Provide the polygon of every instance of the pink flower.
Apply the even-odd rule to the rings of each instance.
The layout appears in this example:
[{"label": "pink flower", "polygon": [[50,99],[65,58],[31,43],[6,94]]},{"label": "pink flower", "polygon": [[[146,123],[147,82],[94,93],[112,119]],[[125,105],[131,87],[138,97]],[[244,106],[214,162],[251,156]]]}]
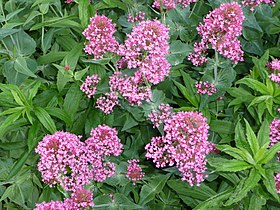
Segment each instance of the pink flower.
[{"label": "pink flower", "polygon": [[171,115],[172,107],[168,104],[163,104],[163,103],[158,106],[158,110],[152,110],[152,111],[148,116],[148,120],[149,120],[153,123],[153,127],[158,127],[162,124],[168,119],[170,118],[172,114]]},{"label": "pink flower", "polygon": [[105,96],[102,96],[97,99],[96,104],[97,104],[96,108],[100,109],[102,111],[106,114],[110,114],[113,110],[113,108],[117,105],[119,105],[118,99],[118,95],[117,92],[111,92],[109,93],[105,93]]},{"label": "pink flower", "polygon": [[256,8],[254,7],[256,7],[263,3],[266,4],[271,4],[273,6],[275,5],[275,1],[273,0],[243,0],[242,3],[243,5],[248,6],[249,6],[252,11]]},{"label": "pink flower", "polygon": [[198,34],[202,36],[200,43],[195,43],[194,48],[194,53],[190,53],[188,59],[192,61],[193,65],[198,66],[202,64],[207,61],[206,54],[207,56],[207,50],[211,45],[211,48],[218,51],[222,55],[230,59],[235,65],[239,61],[243,61],[243,52],[241,48],[240,41],[236,38],[242,34],[242,23],[245,18],[243,14],[241,6],[237,2],[232,2],[223,4],[218,8],[209,13],[204,20],[204,24],[200,23],[200,24],[197,28]]},{"label": "pink flower", "polygon": [[80,90],[85,93],[88,97],[89,98],[93,97],[96,92],[96,85],[99,83],[100,79],[97,74],[95,74],[91,76],[87,76],[86,80],[84,82],[80,87]]},{"label": "pink flower", "polygon": [[134,75],[139,82],[141,81],[143,76],[149,83],[156,84],[164,80],[164,77],[169,74],[170,66],[165,57],[169,52],[169,48],[168,41],[169,37],[168,32],[168,28],[157,20],[148,20],[141,22],[133,28],[131,34],[127,34],[127,40],[125,40],[125,44],[120,46],[119,49],[118,54],[122,55],[123,57],[119,63],[119,67],[125,66],[130,69],[138,69]]},{"label": "pink flower", "polygon": [[194,3],[198,0],[155,0],[153,4],[153,8],[154,7],[158,9],[161,9],[159,8],[163,7],[163,9],[169,10],[173,9],[179,4],[180,4],[184,7],[187,7],[189,4]]},{"label": "pink flower", "polygon": [[269,77],[273,82],[280,83],[280,60],[276,59],[272,61],[267,64],[267,67],[272,71],[274,72],[270,74]]},{"label": "pink flower", "polygon": [[197,82],[196,81],[195,86],[197,89],[196,93],[198,94],[202,94],[202,95],[206,94],[210,96],[215,93],[216,93],[216,89],[214,83],[210,83],[206,81],[207,82],[199,81],[201,82]]},{"label": "pink flower", "polygon": [[135,185],[137,180],[142,180],[145,174],[146,173],[142,172],[142,168],[139,166],[138,162],[140,162],[140,160],[132,159],[134,160],[129,160],[127,161],[129,164],[127,168],[127,171],[126,176],[129,180],[133,181],[133,185]]},{"label": "pink flower", "polygon": [[96,181],[102,182],[108,177],[112,176],[115,172],[115,168],[114,164],[110,162],[106,162],[106,158],[112,155],[119,156],[122,151],[123,147],[117,135],[117,130],[106,125],[99,125],[98,127],[91,130],[91,136],[85,141],[86,145],[87,159],[88,163],[90,163],[91,170],[91,178]]},{"label": "pink flower", "polygon": [[65,3],[69,4],[73,3],[73,0],[65,0]]},{"label": "pink flower", "polygon": [[44,182],[51,186],[59,184],[67,190],[72,191],[90,182],[90,174],[88,169],[87,160],[84,150],[85,144],[79,140],[81,138],[71,133],[59,131],[52,135],[46,135],[38,145],[34,151],[40,155],[40,160],[38,164],[38,169],[42,174],[42,178]]},{"label": "pink flower", "polygon": [[133,22],[143,21],[144,20],[146,15],[145,12],[141,11],[139,13],[138,12],[134,18],[131,14],[128,14],[128,22],[135,23]]},{"label": "pink flower", "polygon": [[206,118],[200,113],[194,112],[179,112],[172,115],[164,121],[164,129],[165,135],[162,137],[153,137],[150,143],[146,145],[146,157],[153,160],[157,167],[163,167],[175,165],[181,173],[183,181],[188,181],[191,186],[195,184],[198,185],[205,179],[206,175],[205,173],[206,169],[206,155],[211,152],[213,148],[213,144],[207,141],[208,137],[208,131],[209,127],[206,122]]},{"label": "pink flower", "polygon": [[94,59],[98,59],[102,58],[105,53],[110,52],[115,53],[117,49],[118,45],[118,43],[113,35],[116,31],[115,26],[117,25],[113,24],[112,25],[112,20],[108,19],[106,16],[102,15],[103,16],[96,15],[96,16],[91,18],[90,21],[90,25],[84,30],[83,34],[88,41],[90,41],[86,45],[84,49],[86,53],[90,55],[94,55]]}]

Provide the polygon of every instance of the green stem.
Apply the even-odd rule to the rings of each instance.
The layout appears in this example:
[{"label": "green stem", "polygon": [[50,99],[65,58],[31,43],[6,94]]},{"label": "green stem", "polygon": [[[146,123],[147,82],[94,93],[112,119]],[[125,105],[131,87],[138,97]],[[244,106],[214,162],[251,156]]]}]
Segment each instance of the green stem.
[{"label": "green stem", "polygon": [[108,65],[113,71],[114,73],[116,70],[109,62],[108,64]]},{"label": "green stem", "polygon": [[217,50],[215,50],[215,57],[214,72],[214,77],[215,83],[217,81],[218,73],[218,65],[219,61],[218,54]]},{"label": "green stem", "polygon": [[191,17],[193,13],[195,8],[196,8],[197,2],[196,2],[189,16],[189,19]]}]

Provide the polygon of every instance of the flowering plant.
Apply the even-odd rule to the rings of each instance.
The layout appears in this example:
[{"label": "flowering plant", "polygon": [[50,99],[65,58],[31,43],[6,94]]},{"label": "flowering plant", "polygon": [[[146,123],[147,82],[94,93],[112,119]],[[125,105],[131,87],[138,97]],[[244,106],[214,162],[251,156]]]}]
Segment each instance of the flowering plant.
[{"label": "flowering plant", "polygon": [[280,24],[279,1],[173,0],[35,0],[2,0],[0,4],[0,67],[0,209],[67,209],[74,210],[97,209],[257,209],[279,209],[280,175],[279,159],[280,149],[280,53],[279,28]]}]

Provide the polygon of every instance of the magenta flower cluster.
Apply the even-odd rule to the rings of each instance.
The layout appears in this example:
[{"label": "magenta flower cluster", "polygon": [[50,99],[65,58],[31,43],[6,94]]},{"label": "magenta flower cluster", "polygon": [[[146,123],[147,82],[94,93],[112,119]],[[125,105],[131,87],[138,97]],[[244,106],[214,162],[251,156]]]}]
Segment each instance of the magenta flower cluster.
[{"label": "magenta flower cluster", "polygon": [[253,9],[263,3],[264,4],[271,4],[273,6],[275,5],[275,1],[273,0],[243,0],[242,3],[243,5],[248,6],[249,6],[251,10],[255,10]]},{"label": "magenta flower cluster", "polygon": [[273,82],[280,83],[280,60],[276,59],[272,61],[267,64],[267,67],[272,71],[274,72],[270,74],[269,77]]},{"label": "magenta flower cluster", "polygon": [[[279,142],[280,142],[280,119],[275,119],[271,122],[270,127],[270,146],[272,146]],[[279,194],[280,192],[280,173],[278,173],[275,177],[276,189]],[[277,158],[279,162],[280,160],[280,151],[278,151],[278,153]]]},{"label": "magenta flower cluster", "polygon": [[71,133],[59,131],[52,135],[46,135],[38,145],[35,150],[40,156],[40,160],[38,164],[38,169],[42,174],[42,180],[50,186],[57,184],[59,184],[68,191],[74,191],[83,187],[83,185],[88,184],[91,180],[98,181],[103,181],[114,174],[115,168],[114,164],[105,160],[112,155],[119,156],[122,150],[122,145],[119,138],[117,138],[117,130],[106,125],[100,125],[96,128],[92,129],[91,136],[85,142],[81,142],[79,137]]},{"label": "magenta flower cluster", "polygon": [[53,201],[46,203],[47,202],[43,202],[39,204],[37,204],[35,210],[81,210],[87,209],[94,206],[94,203],[92,202],[93,198],[93,194],[88,190],[82,188],[77,190],[71,194],[71,198],[65,198],[63,202],[61,201]]},{"label": "magenta flower cluster", "polygon": [[[162,81],[169,73],[171,67],[165,56],[169,53],[169,47],[168,43],[169,35],[169,29],[157,20],[152,20],[142,21],[132,28],[132,32],[128,34],[124,44],[118,44],[113,36],[115,26],[107,17],[98,15],[91,19],[91,23],[87,29],[83,33],[89,41],[89,44],[85,47],[85,51],[89,54],[94,54],[96,59],[101,58],[103,53],[108,51],[113,52],[121,56],[121,58],[117,63],[119,69],[127,68],[134,70],[134,74],[131,76],[124,74],[119,70],[115,71],[113,75],[110,78],[109,84],[110,88],[110,93],[105,93],[105,95],[97,99],[97,107],[107,114],[111,113],[114,107],[119,104],[118,99],[123,98],[128,101],[132,105],[141,105],[143,101],[150,101],[152,96],[150,84],[157,84]],[[86,79],[81,88],[89,97],[92,97],[96,90],[95,85],[99,80],[94,76]],[[143,17],[144,13],[139,13],[138,18]]]},{"label": "magenta flower cluster", "polygon": [[166,121],[170,116],[172,111],[172,107],[168,104],[161,104],[157,107],[159,108],[156,110],[155,109],[150,112],[147,119],[151,121],[153,125],[154,129],[156,127],[158,127]]},{"label": "magenta flower cluster", "polygon": [[132,14],[128,14],[128,18],[127,16],[128,22],[129,22],[133,23],[141,21],[144,21],[145,20],[145,16],[146,16],[145,12],[141,11],[135,15],[135,17],[132,16]]},{"label": "magenta flower cluster", "polygon": [[94,59],[98,59],[102,58],[104,54],[110,52],[114,53],[116,52],[118,47],[118,43],[113,35],[116,31],[115,26],[117,25],[113,24],[112,25],[112,20],[103,15],[102,16],[96,15],[90,19],[90,23],[88,27],[83,31],[83,34],[88,41],[84,49],[86,53],[90,55],[94,55]]},{"label": "magenta flower cluster", "polygon": [[142,172],[142,168],[140,167],[138,163],[140,162],[140,160],[132,159],[127,161],[129,165],[127,166],[127,170],[126,177],[133,182],[133,185],[137,184],[136,183],[136,181],[142,180],[145,174],[146,173]]},{"label": "magenta flower cluster", "polygon": [[169,118],[165,119],[163,124],[165,135],[160,137],[153,137],[150,143],[146,145],[146,157],[153,160],[157,167],[164,167],[176,165],[176,166],[182,175],[182,181],[187,181],[191,186],[200,184],[206,177],[205,170],[206,172],[206,155],[211,152],[213,148],[213,144],[207,141],[208,137],[208,131],[209,127],[204,116],[200,113],[194,112],[178,112],[176,113],[170,113]]},{"label": "magenta flower cluster", "polygon": [[97,88],[96,87],[97,84],[99,83],[100,79],[97,74],[95,74],[91,76],[87,76],[87,77],[83,83],[80,87],[80,90],[85,93],[88,97],[88,98],[92,98],[96,92]]},{"label": "magenta flower cluster", "polygon": [[196,93],[199,94],[205,95],[206,93],[209,97],[210,96],[216,93],[217,90],[216,89],[214,83],[210,83],[206,81],[202,82],[204,81],[199,81],[201,82],[197,82],[196,81],[195,86],[197,89]]},{"label": "magenta flower cluster", "polygon": [[175,8],[176,6],[180,4],[181,5],[184,7],[187,7],[189,4],[194,3],[198,0],[155,0],[153,4],[153,7],[159,9],[161,9],[162,6],[162,9],[170,10]]},{"label": "magenta flower cluster", "polygon": [[198,33],[202,38],[200,42],[194,44],[194,53],[189,53],[188,59],[196,66],[201,65],[207,61],[207,49],[213,49],[217,51],[225,57],[230,59],[235,64],[240,61],[243,61],[243,52],[241,48],[240,41],[236,38],[242,34],[242,23],[245,18],[241,7],[238,3],[234,2],[223,4],[218,8],[209,13],[204,20],[204,24],[200,23],[200,24],[197,28]]}]

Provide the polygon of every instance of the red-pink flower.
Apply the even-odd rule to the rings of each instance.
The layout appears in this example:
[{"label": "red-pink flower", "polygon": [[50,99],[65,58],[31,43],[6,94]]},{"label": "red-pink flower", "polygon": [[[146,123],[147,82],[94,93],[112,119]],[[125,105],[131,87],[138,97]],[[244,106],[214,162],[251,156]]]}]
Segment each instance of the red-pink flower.
[{"label": "red-pink flower", "polygon": [[276,59],[272,61],[267,64],[267,67],[272,71],[274,72],[270,74],[269,77],[273,82],[280,83],[280,60]]},{"label": "red-pink flower", "polygon": [[87,77],[84,82],[80,87],[80,90],[85,93],[88,97],[89,98],[93,97],[96,92],[97,88],[96,87],[97,84],[99,83],[100,79],[97,74],[95,74],[91,76],[87,76]]},{"label": "red-pink flower", "polygon": [[140,162],[140,160],[132,159],[127,161],[129,165],[128,164],[127,170],[126,177],[133,182],[134,186],[136,182],[136,181],[141,180],[142,180],[145,174],[146,173],[142,172],[142,168],[140,167],[138,163]]},{"label": "red-pink flower", "polygon": [[209,13],[204,20],[204,24],[200,23],[200,24],[197,28],[198,33],[202,38],[199,43],[195,43],[194,48],[194,53],[190,53],[188,59],[192,61],[193,65],[198,66],[202,64],[207,61],[206,54],[207,56],[207,49],[211,48],[218,51],[222,55],[230,59],[235,64],[243,60],[243,52],[241,48],[240,41],[236,38],[242,34],[242,23],[245,18],[243,14],[241,6],[237,2],[232,2],[223,4],[218,8]]},{"label": "red-pink flower", "polygon": [[216,94],[216,89],[214,83],[210,83],[206,81],[205,82],[201,81],[200,82],[196,82],[195,85],[195,86],[197,89],[196,93],[204,95],[205,94],[209,95],[210,96],[214,94],[215,92]]}]

